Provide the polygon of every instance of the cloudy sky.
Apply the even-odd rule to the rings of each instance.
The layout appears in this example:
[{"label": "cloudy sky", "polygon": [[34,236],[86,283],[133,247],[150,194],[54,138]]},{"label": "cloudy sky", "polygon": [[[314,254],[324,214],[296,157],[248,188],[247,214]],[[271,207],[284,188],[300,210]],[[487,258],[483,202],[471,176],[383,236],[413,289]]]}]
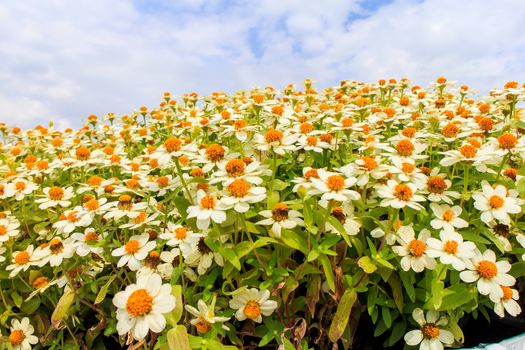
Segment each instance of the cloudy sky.
[{"label": "cloudy sky", "polygon": [[177,95],[193,91],[204,94],[214,91],[230,92],[255,86],[271,85],[278,88],[310,78],[321,88],[335,84],[344,79],[372,82],[381,78],[406,77],[422,86],[441,75],[473,87],[482,94],[510,80],[525,81],[525,7],[522,0],[375,0],[371,1],[349,0],[237,0],[113,0],[5,0],[0,2],[0,121],[30,128],[53,119],[58,126],[77,126],[90,114],[102,115],[107,112],[127,113],[143,105],[156,106],[165,90]]}]

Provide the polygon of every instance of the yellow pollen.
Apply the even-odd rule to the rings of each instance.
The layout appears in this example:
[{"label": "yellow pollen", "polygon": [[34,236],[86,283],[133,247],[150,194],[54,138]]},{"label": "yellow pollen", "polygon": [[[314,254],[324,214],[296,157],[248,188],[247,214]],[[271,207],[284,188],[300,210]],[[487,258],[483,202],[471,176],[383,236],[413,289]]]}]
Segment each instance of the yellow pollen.
[{"label": "yellow pollen", "polygon": [[180,150],[182,142],[178,138],[172,137],[170,137],[164,142],[164,146],[167,152],[174,152]]},{"label": "yellow pollen", "polygon": [[264,136],[267,143],[277,142],[281,140],[283,136],[283,134],[281,131],[274,129],[269,129]]},{"label": "yellow pollen", "polygon": [[413,138],[416,132],[416,130],[415,128],[407,127],[402,130],[402,135],[408,138]]},{"label": "yellow pollen", "polygon": [[399,155],[404,156],[410,156],[413,152],[415,148],[415,147],[411,141],[404,139],[398,142],[395,148]]},{"label": "yellow pollen", "polygon": [[28,263],[30,259],[30,254],[26,251],[21,251],[15,255],[14,260],[17,265],[24,265]]},{"label": "yellow pollen", "polygon": [[35,289],[40,289],[46,287],[49,283],[49,281],[47,277],[43,276],[37,278],[33,281],[32,286]]},{"label": "yellow pollen", "polygon": [[212,209],[215,207],[215,203],[216,201],[215,197],[210,195],[205,195],[207,196],[202,197],[200,201],[201,208],[202,207],[206,209]]},{"label": "yellow pollen", "polygon": [[332,175],[330,176],[329,176],[326,183],[328,187],[331,191],[338,191],[342,190],[345,186],[345,181],[343,177],[339,175]]},{"label": "yellow pollen", "polygon": [[517,137],[513,134],[509,133],[506,133],[498,137],[498,141],[500,148],[507,149],[511,149],[515,147],[518,142],[518,141]]},{"label": "yellow pollen", "polygon": [[86,233],[84,237],[84,241],[89,242],[94,242],[98,241],[98,236],[95,232],[91,231],[87,233]]},{"label": "yellow pollen", "polygon": [[244,161],[243,161],[239,159],[232,159],[226,163],[225,168],[226,171],[230,177],[236,177],[240,176],[244,174],[245,165]]},{"label": "yellow pollen", "polygon": [[23,191],[26,187],[26,183],[22,181],[19,181],[15,183],[15,186],[16,190],[21,191]]},{"label": "yellow pollen", "polygon": [[456,241],[450,240],[448,241],[446,241],[444,245],[444,251],[450,254],[457,254],[458,244]]},{"label": "yellow pollen", "polygon": [[402,165],[402,171],[406,174],[410,174],[414,172],[415,168],[415,166],[413,164],[405,162],[403,162]]},{"label": "yellow pollen", "polygon": [[227,189],[231,195],[235,197],[240,198],[244,197],[248,192],[251,187],[246,181],[240,179],[233,181],[227,188]]},{"label": "yellow pollen", "polygon": [[318,141],[318,139],[314,136],[308,136],[306,140],[308,145],[311,146],[316,146]]},{"label": "yellow pollen", "polygon": [[221,145],[217,144],[211,144],[206,150],[206,155],[209,161],[216,162],[221,160],[224,158],[225,150]]},{"label": "yellow pollen", "polygon": [[507,286],[500,286],[503,292],[503,296],[502,299],[504,300],[508,300],[512,299],[513,293],[511,288]]},{"label": "yellow pollen", "polygon": [[0,225],[0,236],[4,236],[7,232],[7,226],[3,225]]},{"label": "yellow pollen", "polygon": [[140,212],[134,219],[133,217],[133,222],[136,224],[140,224],[145,222],[147,218],[147,213],[145,212]]},{"label": "yellow pollen", "polygon": [[89,149],[86,147],[80,146],[82,147],[77,148],[75,154],[78,160],[85,160],[89,159],[91,153]]},{"label": "yellow pollen", "polygon": [[319,179],[319,175],[318,174],[317,169],[309,169],[311,170],[306,171],[304,175],[304,178],[309,182],[311,177]]},{"label": "yellow pollen", "polygon": [[409,243],[408,247],[411,255],[416,257],[420,257],[425,253],[426,249],[426,245],[423,241],[415,239]]},{"label": "yellow pollen", "polygon": [[432,176],[434,177],[430,177],[427,181],[427,186],[429,193],[442,194],[448,187],[443,177],[441,176]]},{"label": "yellow pollen", "polygon": [[288,219],[288,206],[284,203],[277,203],[272,211],[272,217],[274,221],[280,222],[285,220]]},{"label": "yellow pollen", "polygon": [[477,153],[477,148],[473,146],[466,144],[468,145],[464,145],[459,148],[459,151],[465,158],[470,159],[475,157]]},{"label": "yellow pollen", "polygon": [[135,240],[129,240],[126,244],[125,246],[125,250],[127,254],[134,254],[138,252],[140,248],[140,245],[139,241]]},{"label": "yellow pollen", "polygon": [[261,313],[261,311],[260,306],[258,302],[253,300],[249,300],[244,308],[243,312],[246,317],[250,319],[255,319],[259,317]]},{"label": "yellow pollen", "polygon": [[442,217],[444,221],[448,222],[452,221],[455,217],[455,213],[450,209],[448,209],[443,212]]},{"label": "yellow pollen", "polygon": [[394,191],[394,196],[400,200],[405,201],[409,201],[412,197],[413,196],[413,192],[409,186],[403,184],[399,184],[395,186]]},{"label": "yellow pollen", "polygon": [[126,309],[128,313],[134,317],[141,317],[150,313],[153,308],[153,298],[146,289],[138,289],[132,293],[128,298],[126,305]]},{"label": "yellow pollen", "polygon": [[198,321],[195,325],[195,326],[197,330],[200,334],[204,334],[208,332],[211,327],[211,324],[205,320],[201,318],[200,317]]},{"label": "yellow pollen", "polygon": [[175,236],[176,238],[180,240],[184,240],[187,236],[188,229],[185,227],[179,227],[174,230]]},{"label": "yellow pollen", "polygon": [[496,209],[501,208],[504,204],[504,199],[501,197],[496,195],[492,195],[489,200],[489,204],[491,208]]},{"label": "yellow pollen", "polygon": [[9,336],[9,341],[13,346],[15,345],[19,345],[23,342],[26,337],[23,331],[19,329],[16,329],[11,332]]},{"label": "yellow pollen", "polygon": [[157,178],[156,182],[157,184],[160,188],[164,188],[164,187],[168,186],[169,182],[169,178],[166,176],[162,176],[158,178]]},{"label": "yellow pollen", "polygon": [[481,277],[486,279],[490,279],[494,278],[497,274],[498,270],[496,264],[490,261],[484,260],[482,261],[481,261],[476,265],[476,269]]},{"label": "yellow pollen", "polygon": [[103,180],[104,179],[98,176],[92,176],[87,180],[87,184],[92,187],[100,186]]},{"label": "yellow pollen", "polygon": [[439,337],[440,333],[440,328],[434,324],[430,323],[428,323],[421,327],[421,331],[424,337],[428,339],[434,339]]},{"label": "yellow pollen", "polygon": [[97,199],[93,198],[92,198],[83,205],[85,209],[90,210],[88,211],[93,211],[97,210],[100,206],[100,205]]}]

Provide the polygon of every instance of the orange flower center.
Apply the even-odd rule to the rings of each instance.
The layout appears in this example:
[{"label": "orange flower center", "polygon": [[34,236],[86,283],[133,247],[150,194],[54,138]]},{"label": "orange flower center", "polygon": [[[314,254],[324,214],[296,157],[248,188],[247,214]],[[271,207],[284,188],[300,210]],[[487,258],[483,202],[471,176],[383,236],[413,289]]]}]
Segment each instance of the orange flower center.
[{"label": "orange flower center", "polygon": [[19,345],[23,342],[26,337],[23,331],[19,329],[16,329],[11,332],[9,336],[9,341],[11,344],[12,345]]},{"label": "orange flower center", "polygon": [[484,260],[482,261],[481,261],[477,264],[476,269],[481,277],[486,279],[490,279],[494,278],[497,274],[498,270],[496,264],[490,261]]},{"label": "orange flower center", "polygon": [[411,174],[415,170],[415,166],[413,164],[404,162],[402,164],[402,171],[406,174]]},{"label": "orange flower center", "polygon": [[47,277],[43,276],[37,278],[33,281],[32,286],[35,289],[40,289],[46,287],[49,283],[49,281]]},{"label": "orange flower center", "polygon": [[318,169],[311,169],[307,171],[306,171],[304,175],[304,178],[309,181],[310,181],[310,178],[317,178],[318,180],[319,176],[317,170]]},{"label": "orange flower center", "polygon": [[125,250],[127,254],[133,254],[137,253],[140,248],[140,244],[139,241],[135,240],[130,240],[126,243],[125,248]]},{"label": "orange flower center", "polygon": [[208,332],[211,327],[211,324],[205,320],[201,318],[200,317],[198,321],[195,325],[195,326],[197,330],[200,334],[204,334]]},{"label": "orange flower center", "polygon": [[464,145],[459,148],[459,151],[465,158],[470,159],[475,157],[477,153],[477,148],[473,146],[469,145]]},{"label": "orange flower center", "polygon": [[147,213],[145,212],[140,212],[134,219],[133,217],[133,222],[136,224],[140,224],[145,222],[147,218]]},{"label": "orange flower center", "polygon": [[201,208],[202,207],[206,209],[213,209],[215,206],[216,201],[215,197],[210,195],[205,195],[207,196],[202,197],[200,201]]},{"label": "orange flower center", "polygon": [[26,183],[22,181],[19,181],[15,183],[15,186],[16,190],[21,191],[23,191],[26,187]]},{"label": "orange flower center", "polygon": [[426,249],[426,245],[423,241],[415,239],[409,243],[408,247],[411,255],[416,257],[420,257],[421,256],[425,253]]},{"label": "orange flower center", "polygon": [[258,302],[253,300],[249,300],[244,308],[243,312],[246,317],[251,319],[255,319],[260,316],[261,312],[260,306]]},{"label": "orange flower center", "polygon": [[91,231],[87,233],[86,233],[84,237],[84,241],[89,242],[98,241],[98,236],[95,232]]},{"label": "orange flower center", "polygon": [[398,142],[395,148],[399,155],[404,156],[410,156],[413,152],[415,148],[414,144],[409,140],[403,139]]},{"label": "orange flower center", "polygon": [[395,186],[394,191],[394,196],[400,200],[405,201],[409,201],[412,197],[413,196],[413,192],[409,186],[403,184],[399,184]]},{"label": "orange flower center", "polygon": [[507,149],[511,149],[515,147],[518,141],[517,137],[513,134],[509,133],[506,133],[498,137],[498,141],[500,148]]},{"label": "orange flower center", "polygon": [[83,205],[85,209],[89,210],[90,211],[94,211],[98,209],[99,209],[100,205],[97,199],[93,198],[92,198]]},{"label": "orange flower center", "polygon": [[234,181],[229,185],[227,189],[231,195],[235,197],[240,198],[244,197],[248,192],[251,187],[247,182],[241,179],[239,179]]},{"label": "orange flower center", "polygon": [[443,220],[449,222],[453,220],[455,216],[455,213],[450,209],[448,209],[444,211],[442,215]]},{"label": "orange flower center", "polygon": [[310,137],[307,137],[306,141],[308,146],[316,146],[318,142],[318,141],[317,137],[313,136],[308,136]]},{"label": "orange flower center", "polygon": [[227,173],[230,177],[236,177],[240,176],[244,174],[245,164],[241,159],[233,159],[229,161],[225,164],[225,169]]},{"label": "orange flower center", "polygon": [[496,209],[501,208],[504,204],[504,199],[501,197],[496,195],[492,195],[489,200],[489,204],[491,208]]},{"label": "orange flower center", "polygon": [[429,193],[442,194],[448,187],[443,177],[439,176],[433,176],[427,180],[427,185]]},{"label": "orange flower center", "polygon": [[310,133],[314,129],[313,125],[307,122],[305,122],[300,125],[300,129],[301,133],[305,134]]},{"label": "orange flower center", "polygon": [[101,177],[97,176],[92,176],[87,180],[87,184],[90,186],[95,187],[100,185],[103,180]]},{"label": "orange flower center", "polygon": [[377,168],[378,166],[376,160],[370,157],[362,157],[361,159],[363,163],[363,165],[362,165],[366,170],[371,171]]},{"label": "orange flower center", "polygon": [[460,128],[455,124],[457,123],[449,123],[442,129],[442,133],[445,137],[450,138],[456,137],[460,130]]},{"label": "orange flower center", "polygon": [[321,136],[320,134],[320,139],[322,142],[329,143],[332,141],[333,137],[331,134],[322,134]]},{"label": "orange flower center", "polygon": [[51,200],[59,200],[63,198],[64,192],[60,187],[55,186],[50,188],[48,193]]},{"label": "orange flower center", "polygon": [[350,128],[354,123],[354,121],[350,118],[346,117],[341,120],[342,126],[345,128]]},{"label": "orange flower center", "polygon": [[430,339],[434,339],[439,337],[440,333],[440,328],[434,324],[430,323],[423,325],[420,330],[425,338]]},{"label": "orange flower center", "polygon": [[339,206],[340,207],[334,207],[331,212],[331,216],[335,217],[337,220],[343,224],[345,224],[346,220],[346,217],[343,211],[343,208]]},{"label": "orange flower center", "polygon": [[269,129],[264,136],[267,143],[277,142],[281,140],[283,136],[283,134],[281,131],[274,129]]},{"label": "orange flower center", "polygon": [[504,170],[503,175],[515,181],[517,176],[517,170],[514,168],[508,168]]},{"label": "orange flower center", "polygon": [[79,221],[79,218],[75,215],[77,215],[77,211],[72,211],[66,215],[67,222],[68,221],[74,223]]},{"label": "orange flower center", "polygon": [[512,299],[513,293],[511,288],[507,286],[500,286],[503,292],[503,296],[502,299],[504,300],[508,300]]},{"label": "orange flower center", "polygon": [[288,206],[284,203],[277,203],[272,211],[272,216],[273,220],[279,222],[288,219]]},{"label": "orange flower center", "polygon": [[450,240],[448,241],[446,241],[444,245],[444,251],[450,254],[456,254],[458,248],[458,244],[456,241]]},{"label": "orange flower center", "polygon": [[134,317],[141,317],[150,313],[153,308],[153,298],[146,289],[138,289],[132,293],[128,298],[126,305],[126,309],[128,313]]},{"label": "orange flower center", "polygon": [[7,232],[7,226],[3,225],[0,225],[0,236],[4,236]]},{"label": "orange flower center", "polygon": [[410,138],[414,137],[415,133],[416,133],[416,129],[415,128],[407,127],[402,130],[402,135],[408,138]]},{"label": "orange flower center", "polygon": [[345,186],[345,181],[343,177],[339,175],[330,175],[327,180],[327,184],[328,188],[332,191],[338,191],[342,190]]},{"label": "orange flower center", "polygon": [[52,254],[58,254],[62,252],[64,248],[63,244],[61,240],[57,238],[53,238],[49,243],[49,247]]},{"label": "orange flower center", "polygon": [[89,149],[85,147],[81,146],[82,147],[77,148],[75,154],[78,160],[85,160],[89,159],[91,153]]},{"label": "orange flower center", "polygon": [[217,144],[211,144],[206,150],[206,155],[209,161],[216,162],[221,160],[224,158],[225,150],[221,145]]},{"label": "orange flower center", "polygon": [[167,152],[174,152],[180,150],[182,142],[182,141],[177,138],[173,137],[169,137],[164,143],[164,146]]},{"label": "orange flower center", "polygon": [[187,236],[188,229],[185,227],[179,227],[174,230],[175,236],[176,238],[180,240],[184,240]]},{"label": "orange flower center", "polygon": [[119,201],[118,206],[121,210],[130,210],[132,207],[132,201],[130,196],[128,195],[123,195],[119,197]]},{"label": "orange flower center", "polygon": [[491,118],[487,117],[484,117],[478,121],[478,124],[481,130],[482,129],[484,131],[490,131],[493,127],[495,123]]},{"label": "orange flower center", "polygon": [[30,259],[30,254],[26,251],[21,251],[15,255],[14,260],[17,265],[24,265],[28,263]]},{"label": "orange flower center", "polygon": [[242,120],[238,119],[240,120],[235,120],[233,124],[236,130],[239,130],[245,127],[246,127],[247,124],[246,121]]}]

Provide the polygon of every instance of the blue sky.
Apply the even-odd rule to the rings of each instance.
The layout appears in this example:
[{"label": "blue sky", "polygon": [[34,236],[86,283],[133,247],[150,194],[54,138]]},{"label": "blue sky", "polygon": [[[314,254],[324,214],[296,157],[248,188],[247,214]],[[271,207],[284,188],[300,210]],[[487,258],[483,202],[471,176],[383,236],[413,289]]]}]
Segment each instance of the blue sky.
[{"label": "blue sky", "polygon": [[317,1],[295,0],[224,1],[214,0],[114,0],[89,0],[11,1],[0,2],[0,121],[30,128],[53,119],[59,127],[77,126],[90,114],[102,115],[107,112],[128,113],[142,105],[156,106],[164,90],[179,95],[193,91],[205,94],[215,91],[232,91],[269,85],[280,88],[290,83],[300,84],[304,78],[311,78],[321,87],[333,85],[344,79],[372,82],[382,78],[408,78],[415,83],[425,85],[440,75],[473,87],[482,94],[511,80],[525,81],[525,37],[523,31],[525,8],[521,0],[391,0],[387,1],[331,0]]}]

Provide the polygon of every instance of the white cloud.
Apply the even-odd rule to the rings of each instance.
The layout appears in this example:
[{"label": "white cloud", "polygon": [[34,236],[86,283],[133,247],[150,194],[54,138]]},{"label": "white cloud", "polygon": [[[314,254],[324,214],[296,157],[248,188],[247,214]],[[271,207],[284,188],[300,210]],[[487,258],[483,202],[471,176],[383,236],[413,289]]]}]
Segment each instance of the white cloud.
[{"label": "white cloud", "polygon": [[127,113],[143,104],[155,105],[164,91],[180,94],[193,90],[203,94],[218,90],[230,91],[257,86],[273,85],[279,87],[292,82],[299,83],[305,78],[312,78],[324,87],[344,79],[374,81],[381,78],[406,77],[423,85],[441,75],[473,86],[483,92],[509,81],[525,78],[525,37],[521,35],[525,14],[521,1],[430,0],[420,1],[396,0],[377,9],[368,9],[364,0],[302,1],[298,0],[230,1],[131,1],[82,0],[74,1],[29,1],[1,2],[0,10],[0,121],[31,127],[53,120],[78,126],[88,114]]}]

